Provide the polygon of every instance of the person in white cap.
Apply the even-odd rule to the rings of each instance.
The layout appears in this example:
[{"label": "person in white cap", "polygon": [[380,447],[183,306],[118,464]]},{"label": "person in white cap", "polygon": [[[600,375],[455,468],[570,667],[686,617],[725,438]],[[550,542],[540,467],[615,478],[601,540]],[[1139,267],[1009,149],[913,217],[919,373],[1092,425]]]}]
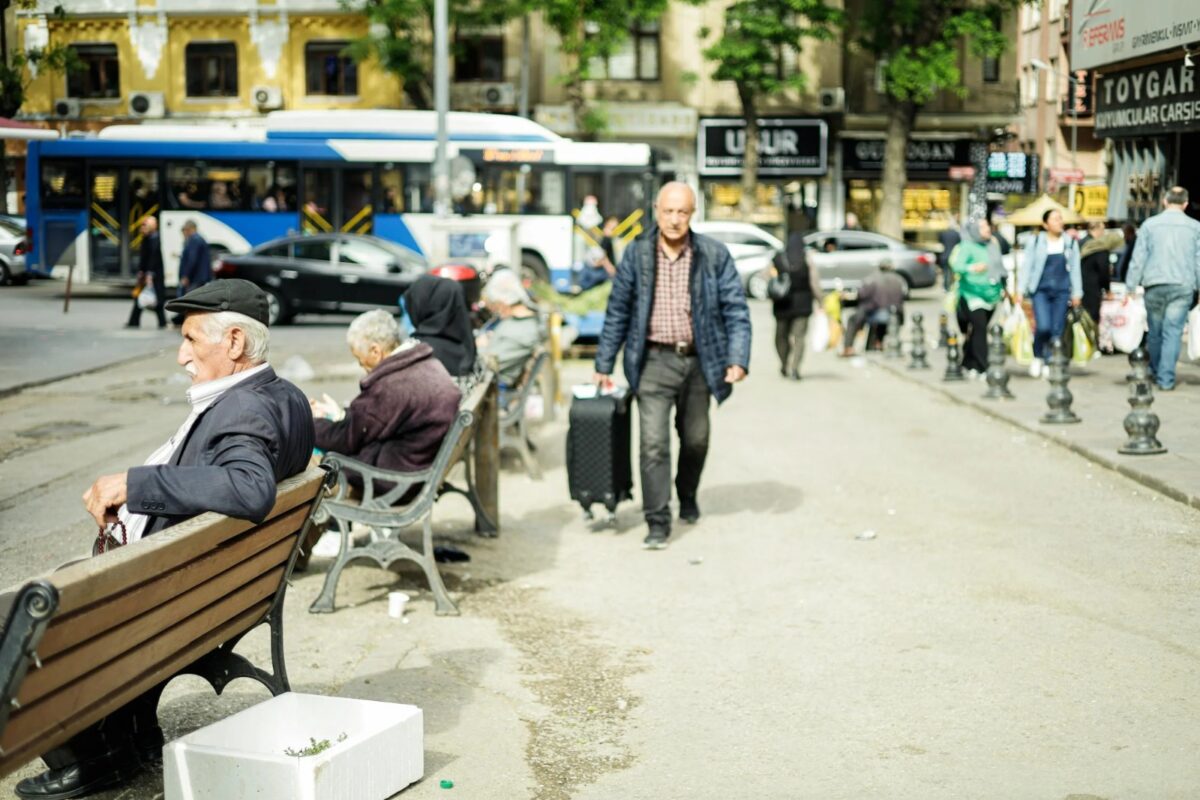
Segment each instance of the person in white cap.
[{"label": "person in white cap", "polygon": [[513,387],[519,382],[525,366],[541,341],[541,325],[533,303],[515,272],[505,269],[492,273],[482,292],[484,302],[498,320],[494,327],[477,338],[477,351],[486,358],[495,357],[501,388]]}]

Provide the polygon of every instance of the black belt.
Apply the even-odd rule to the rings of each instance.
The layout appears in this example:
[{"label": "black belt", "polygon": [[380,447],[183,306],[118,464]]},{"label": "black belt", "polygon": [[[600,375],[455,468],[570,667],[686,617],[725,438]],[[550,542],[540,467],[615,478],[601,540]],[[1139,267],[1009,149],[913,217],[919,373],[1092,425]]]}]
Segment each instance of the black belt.
[{"label": "black belt", "polygon": [[696,351],[693,343],[689,342],[680,342],[672,344],[652,341],[648,341],[649,348],[671,351],[678,355],[683,357],[695,355]]}]

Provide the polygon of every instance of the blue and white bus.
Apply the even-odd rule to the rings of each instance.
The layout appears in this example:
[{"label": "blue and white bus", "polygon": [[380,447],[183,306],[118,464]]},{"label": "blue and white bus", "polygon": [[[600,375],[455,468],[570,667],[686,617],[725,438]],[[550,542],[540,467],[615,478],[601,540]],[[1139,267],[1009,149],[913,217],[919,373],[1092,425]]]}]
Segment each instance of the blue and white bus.
[{"label": "blue and white bus", "polygon": [[[168,286],[176,283],[184,221],[193,219],[215,254],[240,253],[273,238],[297,232],[372,233],[428,254],[433,222],[431,172],[435,146],[436,117],[432,111],[275,112],[257,120],[220,125],[178,124],[115,125],[94,136],[28,143],[26,213],[33,243],[32,267],[46,273],[75,266],[75,280],[129,282],[136,276],[143,218],[157,216]],[[562,286],[579,254],[573,213],[589,194],[600,198],[600,211],[623,219],[621,233],[631,237],[651,202],[654,179],[650,148],[643,144],[573,142],[521,117],[454,112],[449,115],[450,156],[469,159],[475,170],[469,193],[455,208],[461,213],[488,214],[516,222],[523,267]]]}]

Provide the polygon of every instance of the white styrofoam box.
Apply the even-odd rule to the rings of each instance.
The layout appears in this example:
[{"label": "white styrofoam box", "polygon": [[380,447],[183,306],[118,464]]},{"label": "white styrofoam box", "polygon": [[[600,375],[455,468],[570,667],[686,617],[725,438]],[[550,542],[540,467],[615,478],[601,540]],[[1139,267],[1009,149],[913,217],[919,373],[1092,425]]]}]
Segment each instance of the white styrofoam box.
[{"label": "white styrofoam box", "polygon": [[[423,776],[423,714],[416,706],[287,692],[169,743],[164,749],[164,800],[385,800]],[[310,745],[310,739],[330,741],[331,747],[313,756],[287,756],[285,749],[300,750]]]}]

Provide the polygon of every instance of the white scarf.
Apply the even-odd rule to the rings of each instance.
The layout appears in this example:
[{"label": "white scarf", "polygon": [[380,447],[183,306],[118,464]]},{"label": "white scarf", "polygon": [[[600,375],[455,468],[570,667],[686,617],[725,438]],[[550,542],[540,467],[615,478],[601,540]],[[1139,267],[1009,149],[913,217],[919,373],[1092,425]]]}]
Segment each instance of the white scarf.
[{"label": "white scarf", "polygon": [[[145,466],[155,466],[168,464],[177,450],[187,438],[191,430],[202,413],[232,387],[271,368],[265,362],[253,368],[191,386],[186,392],[192,411],[173,436],[153,452],[144,463]],[[142,539],[150,515],[132,512],[124,503],[118,510],[118,518],[125,526],[129,543]],[[119,540],[119,529],[110,532]]]}]

